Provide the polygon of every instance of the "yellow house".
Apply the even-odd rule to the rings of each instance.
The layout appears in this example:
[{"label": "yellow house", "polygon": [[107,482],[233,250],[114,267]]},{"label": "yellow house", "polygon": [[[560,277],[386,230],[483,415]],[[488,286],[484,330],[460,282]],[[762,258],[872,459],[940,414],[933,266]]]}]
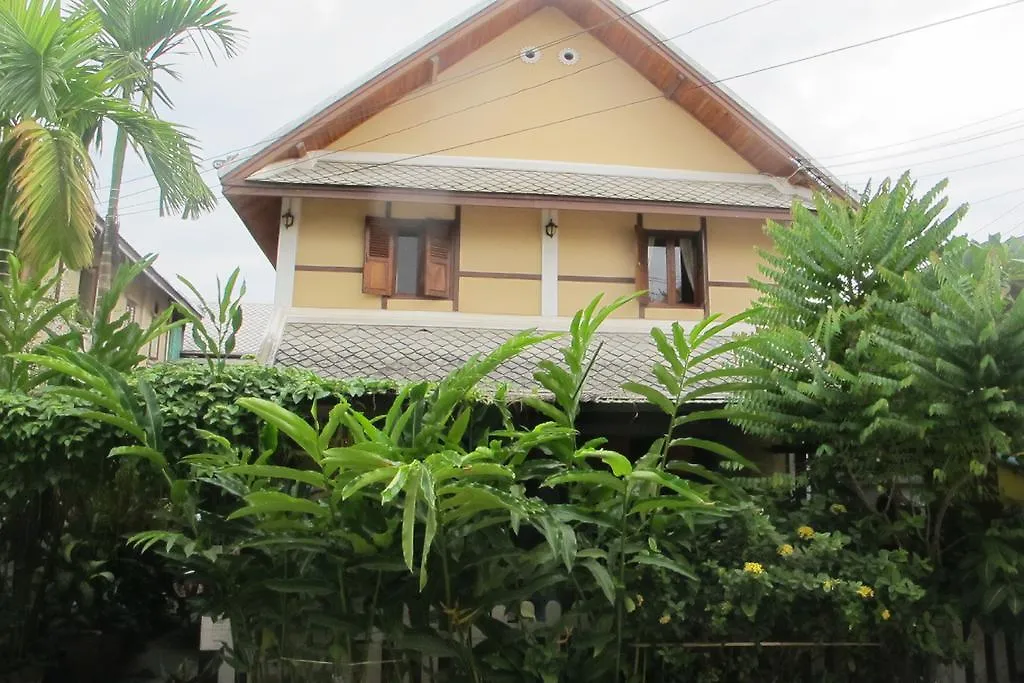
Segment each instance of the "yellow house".
[{"label": "yellow house", "polygon": [[[473,353],[486,350],[514,328],[566,329],[568,317],[600,293],[613,297],[641,290],[650,292],[609,321],[593,401],[625,401],[619,381],[648,371],[655,352],[645,337],[651,326],[696,321],[711,313],[734,314],[747,308],[755,294],[747,279],[757,274],[757,248],[771,248],[762,228],[766,219],[787,220],[793,201],[808,201],[813,190],[842,191],[798,147],[617,0],[492,0],[447,25],[339,93],[250,156],[221,162],[223,192],[277,271],[275,317],[261,354],[267,362],[308,367],[327,374],[408,379],[438,377]],[[532,383],[528,363],[498,378],[528,387]]]},{"label": "yellow house", "polygon": [[[127,313],[132,321],[145,329],[159,315],[176,304],[197,317],[197,311],[187,299],[150,265],[133,281],[119,299],[115,315]],[[96,261],[92,267],[78,271],[72,270],[63,270],[55,296],[59,300],[77,298],[83,309],[91,311],[95,305],[99,254],[96,249]],[[182,353],[183,341],[183,328],[179,327],[151,342],[138,352],[151,363],[180,359]],[[118,248],[114,264],[115,268],[127,263],[139,263],[143,258],[123,237],[119,237]],[[180,313],[176,313],[174,319],[180,319]]]}]

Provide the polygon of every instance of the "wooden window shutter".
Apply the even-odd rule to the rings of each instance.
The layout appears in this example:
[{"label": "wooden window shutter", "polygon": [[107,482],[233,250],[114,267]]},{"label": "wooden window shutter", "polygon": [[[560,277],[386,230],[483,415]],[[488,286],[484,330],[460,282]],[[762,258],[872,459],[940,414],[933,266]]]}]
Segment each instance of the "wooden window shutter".
[{"label": "wooden window shutter", "polygon": [[393,294],[394,284],[394,240],[391,232],[368,220],[365,229],[363,275],[363,292],[372,295],[389,296]]},{"label": "wooden window shutter", "polygon": [[433,228],[427,230],[425,234],[423,278],[423,294],[428,297],[441,298],[451,298],[451,291],[453,243],[452,229],[446,227],[441,229]]},{"label": "wooden window shutter", "polygon": [[[636,278],[635,286],[637,291],[648,292],[650,285],[648,271],[648,235],[644,230],[641,217],[635,228],[637,249]],[[644,294],[640,299],[640,303],[649,303],[650,299],[648,294]]]}]

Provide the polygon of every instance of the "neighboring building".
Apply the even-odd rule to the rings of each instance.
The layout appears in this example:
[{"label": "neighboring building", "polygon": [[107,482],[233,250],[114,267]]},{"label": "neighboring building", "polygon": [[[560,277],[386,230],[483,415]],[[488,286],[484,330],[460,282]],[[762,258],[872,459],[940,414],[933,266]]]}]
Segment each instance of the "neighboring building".
[{"label": "neighboring building", "polygon": [[[220,169],[224,193],[276,270],[276,311],[261,357],[268,362],[312,368],[329,375],[402,379],[437,378],[473,354],[491,348],[511,329],[567,329],[570,316],[600,292],[611,298],[643,289],[651,294],[625,308],[606,327],[605,348],[594,369],[590,402],[633,402],[618,386],[648,370],[657,353],[645,335],[652,325],[697,321],[711,313],[735,314],[747,308],[755,295],[747,279],[757,274],[757,248],[771,248],[762,228],[766,219],[787,220],[793,201],[809,201],[812,190],[843,192],[838,182],[814,166],[797,146],[616,0],[493,0],[448,25],[341,92],[251,156],[230,161]],[[527,392],[535,388],[527,367],[512,366],[500,378]]]},{"label": "neighboring building", "polygon": [[[274,304],[246,303],[242,305],[243,315],[242,325],[236,336],[234,349],[227,357],[228,362],[240,362],[249,359],[255,359],[258,355],[274,313]],[[186,328],[184,334],[184,342],[181,354],[181,359],[203,359],[207,357],[195,343],[192,334],[192,327],[190,323]],[[201,319],[204,324],[212,331],[215,322],[204,314]],[[209,302],[208,306],[213,310],[218,306],[217,302]]]},{"label": "neighboring building", "polygon": [[[188,300],[151,266],[129,285],[119,302],[117,312],[128,312],[133,320],[142,327],[148,326],[154,318],[176,303],[194,315],[198,314]],[[77,297],[85,310],[92,310],[96,301],[98,264],[80,271],[65,270],[56,293],[58,299]],[[179,327],[149,344],[147,348],[139,350],[151,363],[180,358],[183,342],[183,328]],[[118,251],[115,264],[115,269],[124,263],[135,263],[144,259],[123,237],[119,237]],[[175,314],[173,319],[177,320],[183,317],[180,312]],[[100,253],[96,249],[97,264]]]}]

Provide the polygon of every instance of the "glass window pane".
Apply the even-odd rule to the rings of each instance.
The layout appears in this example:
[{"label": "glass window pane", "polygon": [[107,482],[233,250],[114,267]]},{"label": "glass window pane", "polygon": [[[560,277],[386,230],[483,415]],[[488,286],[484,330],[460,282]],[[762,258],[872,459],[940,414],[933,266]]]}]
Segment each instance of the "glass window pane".
[{"label": "glass window pane", "polygon": [[651,236],[648,240],[648,279],[649,301],[657,303],[667,303],[668,291],[668,275],[667,271],[668,259],[668,249],[665,238]]},{"label": "glass window pane", "polygon": [[395,280],[395,290],[397,294],[411,295],[415,296],[419,293],[420,271],[421,267],[420,250],[420,239],[418,235],[406,234],[401,234],[396,237]]},{"label": "glass window pane", "polygon": [[683,237],[678,240],[678,248],[674,250],[676,290],[678,299],[677,303],[688,304],[695,304],[696,272],[696,256],[695,241],[691,238]]}]

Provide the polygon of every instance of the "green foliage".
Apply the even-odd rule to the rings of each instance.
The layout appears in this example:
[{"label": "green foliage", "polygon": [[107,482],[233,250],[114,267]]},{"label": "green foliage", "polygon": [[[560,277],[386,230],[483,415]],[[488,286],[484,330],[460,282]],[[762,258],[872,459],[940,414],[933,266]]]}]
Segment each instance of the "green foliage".
[{"label": "green foliage", "polygon": [[[570,670],[575,681],[623,676],[632,664],[623,654],[633,637],[625,615],[637,609],[627,582],[639,572],[664,572],[686,582],[695,576],[682,545],[687,528],[728,513],[716,500],[718,475],[708,468],[683,467],[681,471],[706,475],[702,481],[680,477],[666,469],[665,460],[682,465],[677,449],[697,447],[740,460],[738,455],[710,441],[687,441],[673,405],[670,432],[649,455],[635,463],[596,440],[577,446],[575,422],[586,374],[600,348],[593,346],[600,323],[629,298],[599,308],[598,300],[575,317],[562,357],[566,364],[544,363],[537,377],[553,394],[556,419],[528,428],[515,425],[500,393],[493,404],[475,401],[475,388],[503,363],[552,336],[524,331],[488,355],[474,358],[436,385],[422,383],[405,386],[377,419],[340,396],[326,414],[314,409],[311,420],[262,398],[241,398],[236,404],[265,422],[259,443],[238,442],[203,429],[204,449],[177,461],[162,454],[154,436],[166,414],[158,401],[126,404],[119,384],[66,353],[40,360],[92,389],[77,394],[134,437],[138,444],[113,450],[133,463],[139,455],[165,474],[169,515],[164,529],[135,535],[135,545],[175,557],[205,588],[198,606],[205,612],[230,616],[235,632],[234,662],[259,680],[288,663],[326,656],[338,674],[369,657],[375,636],[396,661],[396,675],[416,669],[424,656],[441,657],[450,680],[548,680]],[[690,334],[674,327],[675,346],[664,362],[677,368],[675,381],[691,393],[727,394],[729,374],[696,372],[709,337],[728,332],[729,323],[708,322]],[[560,619],[538,624],[534,600],[555,596],[567,608]],[[151,383],[139,380],[142,397]],[[495,618],[499,608],[512,620]]]},{"label": "green foliage", "polygon": [[54,295],[58,288],[62,273],[58,270],[54,274],[44,277],[26,273],[15,255],[9,255],[7,272],[0,281],[0,389],[11,391],[28,391],[47,380],[48,374],[28,363],[10,355],[32,349],[43,343],[56,346],[79,345],[81,338],[73,323],[74,300],[55,301]]},{"label": "green foliage", "polygon": [[184,320],[173,321],[174,314],[180,310],[175,304],[154,316],[145,329],[138,325],[126,310],[118,314],[118,308],[129,287],[156,259],[155,255],[150,255],[135,263],[125,263],[117,270],[110,288],[99,299],[94,313],[89,320],[89,355],[97,362],[116,372],[128,371],[146,359],[140,352],[153,341],[184,325]]},{"label": "green foliage", "polygon": [[[993,570],[1002,562],[982,560],[996,544],[988,535],[991,528],[1021,529],[1020,512],[999,503],[993,464],[1021,450],[1024,421],[1024,363],[1018,351],[1024,338],[1024,303],[1016,296],[1019,271],[1012,249],[995,243],[977,246],[950,236],[963,214],[962,208],[943,216],[942,183],[916,199],[912,182],[905,176],[852,206],[821,197],[816,200],[817,213],[796,208],[792,227],[768,226],[777,248],[763,272],[771,279],[755,285],[762,294],[755,319],[761,326],[740,356],[745,366],[765,373],[735,403],[743,415],[736,421],[747,430],[809,456],[811,488],[859,509],[858,529],[878,547],[901,547],[937,566],[929,587],[937,610],[953,609],[963,618],[1009,619],[1020,604],[1014,576]],[[1015,542],[999,545],[1012,560],[1021,559]]]},{"label": "green foliage", "polygon": [[195,286],[183,276],[178,277],[194,295],[206,320],[190,315],[193,339],[198,349],[206,358],[211,371],[216,372],[223,370],[227,359],[234,351],[237,335],[243,324],[243,311],[241,302],[246,292],[245,281],[241,283],[236,297],[234,291],[241,270],[236,267],[222,287],[219,277],[217,281],[218,303],[216,310],[211,309]]}]

